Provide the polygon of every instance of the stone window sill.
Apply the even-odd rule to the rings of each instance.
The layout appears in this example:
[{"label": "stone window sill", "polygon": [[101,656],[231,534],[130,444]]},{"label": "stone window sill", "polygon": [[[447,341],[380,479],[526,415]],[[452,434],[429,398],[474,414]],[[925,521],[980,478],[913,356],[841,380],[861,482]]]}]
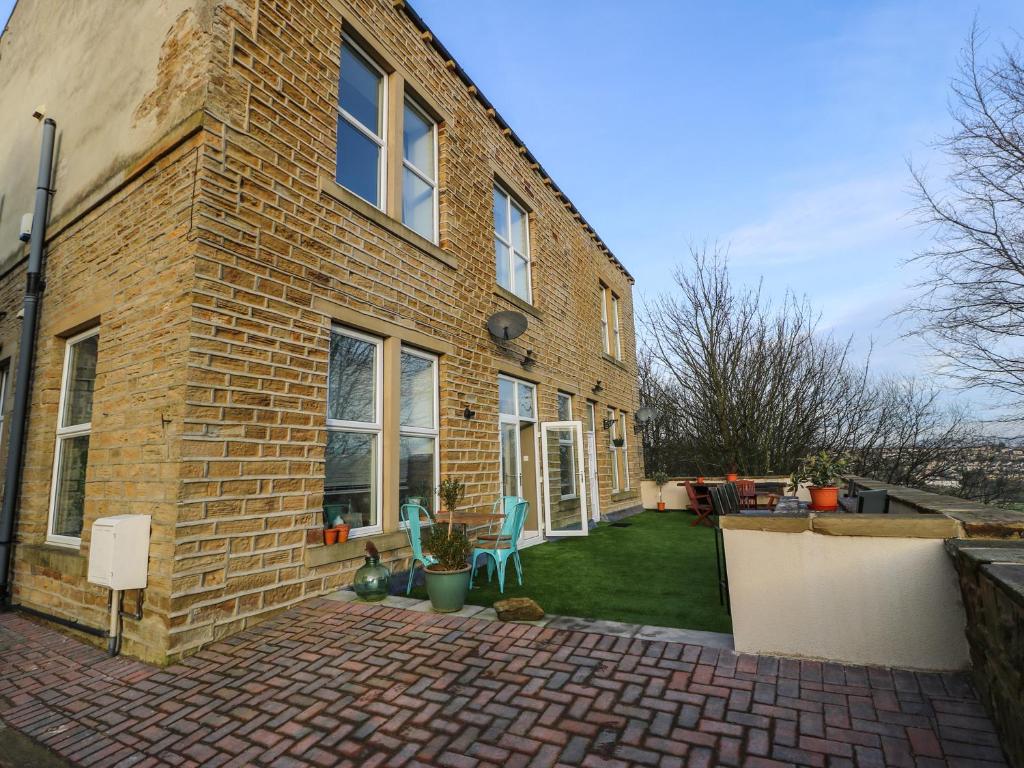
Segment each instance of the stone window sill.
[{"label": "stone window sill", "polygon": [[512,304],[523,311],[542,321],[543,317],[542,312],[533,305],[498,284],[494,290],[494,295]]},{"label": "stone window sill", "polygon": [[372,540],[384,559],[385,554],[406,547],[408,543],[408,536],[403,530],[386,534],[376,534],[372,536],[355,538],[342,543],[330,545],[307,545],[304,552],[304,563],[307,568],[312,568],[356,559],[364,556],[367,541]]},{"label": "stone window sill", "polygon": [[627,366],[621,361],[606,353],[602,353],[602,358],[607,362],[623,370],[628,370]]},{"label": "stone window sill", "polygon": [[368,219],[378,226],[429,256],[434,258],[453,269],[458,269],[458,262],[457,258],[380,210],[346,189],[328,176],[322,174],[319,178],[319,189],[324,194]]}]

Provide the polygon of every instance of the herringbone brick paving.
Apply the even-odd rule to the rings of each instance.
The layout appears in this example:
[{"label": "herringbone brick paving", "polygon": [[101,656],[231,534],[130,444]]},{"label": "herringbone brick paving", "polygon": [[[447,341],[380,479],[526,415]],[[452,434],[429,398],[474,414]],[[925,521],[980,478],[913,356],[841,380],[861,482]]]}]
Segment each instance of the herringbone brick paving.
[{"label": "herringbone brick paving", "polygon": [[361,604],[314,600],[162,670],[125,658],[109,659],[103,652],[15,614],[0,615],[0,717],[75,764],[103,766],[416,766],[751,766],[1003,766],[993,729],[964,677],[745,655],[710,648],[441,616]]}]

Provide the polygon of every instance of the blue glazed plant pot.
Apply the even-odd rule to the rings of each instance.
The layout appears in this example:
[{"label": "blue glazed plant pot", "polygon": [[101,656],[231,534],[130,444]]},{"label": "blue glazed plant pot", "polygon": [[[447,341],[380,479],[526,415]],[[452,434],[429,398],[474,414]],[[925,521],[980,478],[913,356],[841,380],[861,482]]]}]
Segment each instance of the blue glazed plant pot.
[{"label": "blue glazed plant pot", "polygon": [[379,556],[366,556],[364,565],[359,568],[354,577],[353,588],[360,599],[370,602],[376,602],[384,600],[390,594],[390,570],[379,563]]}]

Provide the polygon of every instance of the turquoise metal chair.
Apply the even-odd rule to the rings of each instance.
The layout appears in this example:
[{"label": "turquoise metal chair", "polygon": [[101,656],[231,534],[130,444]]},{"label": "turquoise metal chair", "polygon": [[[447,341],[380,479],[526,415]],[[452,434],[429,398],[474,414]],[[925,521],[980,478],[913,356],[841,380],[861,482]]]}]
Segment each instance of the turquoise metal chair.
[{"label": "turquoise metal chair", "polygon": [[528,511],[529,502],[518,498],[510,513],[506,514],[498,534],[485,534],[478,537],[479,545],[473,551],[471,566],[470,588],[471,588],[479,556],[484,555],[487,563],[488,581],[492,579],[493,573],[497,568],[500,592],[504,592],[505,570],[508,560],[513,560],[519,584],[523,583],[522,565],[518,551],[518,542],[523,529]]},{"label": "turquoise metal chair", "polygon": [[436,558],[423,552],[421,540],[422,523],[421,516],[431,519],[428,511],[421,504],[403,504],[400,509],[400,520],[406,524],[406,529],[412,554],[407,582],[407,596],[410,592],[414,578],[416,562],[421,562],[424,568],[437,562]]}]

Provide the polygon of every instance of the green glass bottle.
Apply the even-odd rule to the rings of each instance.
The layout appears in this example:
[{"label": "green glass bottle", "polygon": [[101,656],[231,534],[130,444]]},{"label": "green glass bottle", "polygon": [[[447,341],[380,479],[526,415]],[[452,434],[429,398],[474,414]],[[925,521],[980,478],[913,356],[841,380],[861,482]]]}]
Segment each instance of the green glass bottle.
[{"label": "green glass bottle", "polygon": [[360,599],[370,602],[376,602],[384,600],[389,594],[390,582],[390,570],[385,566],[380,564],[379,553],[365,556],[365,563],[357,571],[354,577],[353,588]]}]

